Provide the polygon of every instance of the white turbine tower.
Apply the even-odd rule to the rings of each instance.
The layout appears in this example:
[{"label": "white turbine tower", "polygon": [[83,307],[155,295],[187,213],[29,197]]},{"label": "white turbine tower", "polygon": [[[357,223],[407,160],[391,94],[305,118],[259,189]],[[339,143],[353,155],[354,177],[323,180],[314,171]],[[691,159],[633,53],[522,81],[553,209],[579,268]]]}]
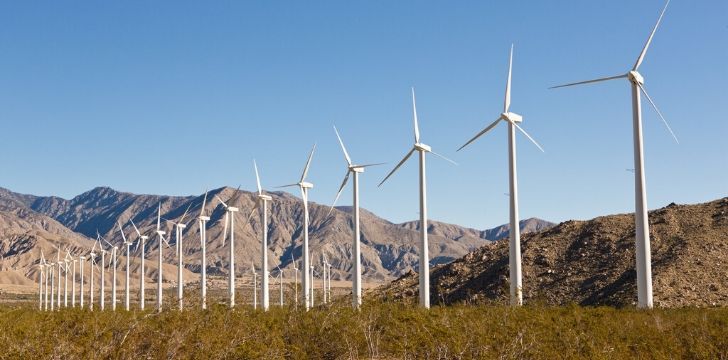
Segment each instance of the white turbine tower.
[{"label": "white turbine tower", "polygon": [[84,264],[86,260],[86,256],[80,256],[79,259],[80,284],[80,308],[83,309],[84,307]]},{"label": "white turbine tower", "polygon": [[44,273],[45,275],[44,267],[46,266],[45,261],[45,259],[42,250],[41,251],[41,256],[38,264],[39,274],[39,310],[43,310],[44,296]]},{"label": "white turbine tower", "polygon": [[414,138],[415,142],[413,147],[387,176],[382,180],[378,186],[380,186],[400,168],[411,156],[416,150],[419,154],[419,183],[420,187],[419,191],[420,201],[420,248],[419,271],[419,305],[429,309],[430,305],[429,268],[429,255],[427,230],[428,228],[426,190],[426,153],[431,153],[445,160],[457,165],[455,162],[437,153],[433,152],[430,146],[420,142],[420,135],[416,108],[416,104],[414,88],[412,88],[413,117],[414,123]]},{"label": "white turbine tower", "polygon": [[56,262],[58,270],[57,283],[57,299],[56,306],[59,311],[61,307],[61,284],[62,278],[61,273],[63,266],[63,264],[60,259],[60,249],[58,249],[58,251],[57,262]]},{"label": "white turbine tower", "polygon": [[264,194],[261,185],[257,164],[254,159],[254,168],[256,177],[256,181],[258,193],[255,204],[247,220],[246,224],[250,222],[255,211],[259,210],[261,218],[261,230],[262,234],[261,249],[262,272],[261,277],[261,291],[262,297],[261,301],[264,312],[269,310],[269,299],[268,256],[268,218],[267,216],[268,202],[272,200],[271,196]]},{"label": "white turbine tower", "polygon": [[283,289],[283,271],[279,268],[281,267],[277,266],[278,272],[279,292],[280,293],[279,304],[282,308],[284,304]]},{"label": "white turbine tower", "polygon": [[650,241],[644,168],[641,99],[640,93],[643,93],[669,131],[677,143],[677,138],[664,117],[646,91],[644,84],[644,79],[638,70],[643,61],[650,44],[669,4],[668,0],[665,5],[657,21],[632,69],[625,74],[579,82],[556,86],[551,88],[557,88],[624,78],[628,79],[631,85],[632,103],[635,181],[635,200],[636,264],[638,299],[638,308],[653,308]]},{"label": "white turbine tower", "polygon": [[199,219],[199,227],[201,250],[201,305],[202,309],[207,309],[207,294],[206,271],[206,244],[207,240],[206,233],[207,221],[209,221],[210,217],[205,215],[205,209],[208,192],[206,190],[198,219]]},{"label": "white turbine tower", "polygon": [[50,286],[51,286],[50,291],[50,310],[53,311],[54,309],[54,299],[55,279],[54,275],[55,269],[55,263],[51,263],[49,264]]},{"label": "white turbine tower", "polygon": [[130,310],[130,254],[130,250],[132,242],[127,240],[120,222],[117,222],[119,230],[121,234],[123,239],[123,243],[126,247],[126,262],[125,285],[125,310],[128,311]]},{"label": "white turbine tower", "polygon": [[225,209],[223,240],[222,246],[224,247],[227,236],[228,225],[230,228],[229,263],[229,307],[234,307],[235,303],[235,266],[234,247],[235,243],[234,238],[234,216],[240,210],[236,207],[228,205],[229,202],[231,204],[237,197],[239,193],[239,187],[228,200],[227,202],[218,197],[217,195],[215,196]]},{"label": "white turbine tower", "polygon": [[335,205],[348,181],[350,176],[353,174],[353,215],[354,219],[353,230],[352,289],[352,304],[354,308],[358,308],[362,305],[361,262],[360,225],[359,194],[359,174],[364,172],[365,168],[371,166],[382,165],[383,163],[360,165],[353,164],[335,125],[334,127],[335,132],[345,158],[347,165],[346,174],[329,211],[329,215],[333,210]]},{"label": "white turbine tower", "polygon": [[298,300],[298,276],[299,270],[293,257],[293,255],[291,255],[291,259],[295,275],[294,278],[294,299],[295,307],[297,310]]},{"label": "white turbine tower", "polygon": [[504,104],[504,110],[496,120],[478,133],[466,143],[457,150],[459,151],[492,129],[502,121],[508,123],[509,167],[510,223],[509,238],[510,299],[511,305],[522,305],[522,279],[520,233],[518,202],[517,176],[516,155],[516,130],[520,131],[543,152],[542,147],[528,134],[518,125],[523,119],[521,115],[510,112],[513,46],[511,46]]},{"label": "white turbine tower", "polygon": [[178,279],[177,288],[177,293],[179,310],[183,310],[183,288],[184,284],[183,273],[183,253],[182,248],[183,230],[189,225],[183,222],[192,206],[191,202],[183,214],[179,222],[172,222],[174,226],[175,230],[176,242],[175,241],[176,248],[176,252],[178,261],[177,274]]},{"label": "white turbine tower", "polygon": [[93,311],[94,303],[93,297],[94,295],[94,269],[96,253],[94,252],[98,242],[99,241],[95,242],[89,255],[90,278],[89,285],[89,309]]},{"label": "white turbine tower", "polygon": [[64,267],[63,265],[64,271],[64,299],[63,304],[64,307],[68,307],[68,278],[69,266],[69,262],[68,258],[70,257],[72,258],[69,251],[67,249],[67,254],[64,259],[63,261]]},{"label": "white turbine tower", "polygon": [[158,273],[157,296],[157,311],[162,312],[163,288],[162,290],[163,274],[163,245],[169,246],[168,242],[163,236],[167,233],[161,230],[161,202],[158,206],[158,215],[156,233],[158,236],[159,245],[158,243]]},{"label": "white turbine tower", "polygon": [[[302,173],[302,175],[298,183],[281,186],[280,188],[296,186],[300,188],[304,207],[303,238],[303,268],[307,270],[310,265],[309,246],[309,220],[308,197],[309,189],[313,188],[313,184],[305,181],[308,173],[313,154],[316,148],[316,144],[314,144]],[[305,270],[302,279],[302,284],[304,295],[304,301],[306,310],[313,306],[310,302],[309,297],[309,289],[312,288],[312,280],[310,280],[308,272]]]},{"label": "white turbine tower", "polygon": [[76,264],[78,261],[77,259],[73,259],[72,262],[72,284],[71,299],[72,307],[75,308],[76,302]]},{"label": "white turbine tower", "polygon": [[111,247],[111,251],[112,259],[109,265],[113,268],[112,273],[112,310],[114,311],[116,310],[117,286],[117,263],[118,247],[110,243],[106,240],[102,238],[102,239],[107,245]]},{"label": "white turbine tower", "polygon": [[138,237],[137,245],[134,251],[141,245],[140,260],[140,289],[139,296],[140,310],[144,310],[145,306],[145,244],[148,236],[141,234],[139,230],[130,218],[130,221]]},{"label": "white turbine tower", "polygon": [[100,309],[102,312],[105,308],[105,257],[106,251],[103,247],[101,241],[102,239],[100,235],[97,230],[97,240],[101,253],[101,265],[99,269],[100,271]]}]

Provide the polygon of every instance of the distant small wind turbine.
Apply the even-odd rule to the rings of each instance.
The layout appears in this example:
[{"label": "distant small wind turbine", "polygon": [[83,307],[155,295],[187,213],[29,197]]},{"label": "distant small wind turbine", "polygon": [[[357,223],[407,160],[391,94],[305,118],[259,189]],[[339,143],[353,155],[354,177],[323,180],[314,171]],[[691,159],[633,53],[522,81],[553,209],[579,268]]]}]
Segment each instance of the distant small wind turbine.
[{"label": "distant small wind turbine", "polygon": [[638,70],[643,61],[648,49],[669,4],[668,0],[663,8],[657,21],[633,67],[625,74],[555,86],[551,88],[558,88],[625,78],[629,80],[631,87],[632,101],[635,178],[635,204],[636,264],[638,299],[638,308],[653,308],[653,302],[650,243],[645,174],[644,167],[641,100],[640,95],[644,94],[676,142],[679,143],[677,138],[657,106],[648,94],[644,85],[644,79]]},{"label": "distant small wind turbine", "polygon": [[206,190],[198,219],[199,219],[199,228],[201,247],[201,305],[202,309],[207,309],[207,298],[206,257],[206,244],[207,240],[206,231],[207,223],[210,219],[210,217],[205,215],[205,209],[208,192]]},{"label": "distant small wind turbine", "polygon": [[174,226],[175,232],[175,241],[177,260],[178,258],[177,275],[178,280],[177,283],[177,290],[178,304],[179,310],[183,310],[183,289],[184,285],[183,272],[183,253],[182,249],[183,233],[188,224],[183,222],[193,204],[191,201],[181,218],[178,222],[172,222]]},{"label": "distant small wind turbine", "polygon": [[505,95],[504,110],[497,119],[459,148],[458,151],[462,149],[492,129],[502,121],[506,122],[508,126],[509,160],[510,228],[509,233],[509,252],[510,286],[511,305],[522,306],[522,279],[520,235],[518,204],[517,172],[516,159],[516,129],[522,133],[543,152],[543,148],[527,133],[517,124],[523,122],[523,117],[517,113],[510,112],[511,94],[511,84],[513,49],[513,44],[510,51],[508,74]]},{"label": "distant small wind turbine", "polygon": [[127,240],[120,222],[117,222],[117,224],[123,240],[123,244],[125,245],[126,249],[126,263],[125,286],[125,310],[128,311],[130,310],[130,260],[131,254],[130,249],[132,245],[132,242]]},{"label": "distant small wind turbine", "polygon": [[220,203],[225,208],[224,227],[222,245],[224,248],[227,235],[228,225],[230,228],[229,261],[229,307],[232,308],[235,304],[235,265],[234,248],[235,244],[234,237],[234,221],[235,215],[239,210],[238,208],[230,205],[237,197],[239,191],[239,187],[228,200],[224,201],[216,195],[216,197]]},{"label": "distant small wind turbine", "polygon": [[163,236],[167,233],[161,229],[161,202],[158,206],[158,215],[156,231],[158,238],[158,273],[157,296],[157,311],[162,312],[163,288],[162,290],[163,274],[163,245],[169,246],[168,240]]},{"label": "distant small wind turbine", "polygon": [[414,88],[412,88],[412,97],[414,128],[414,146],[386,177],[382,180],[378,186],[380,186],[400,168],[411,156],[416,150],[419,154],[419,183],[420,187],[419,191],[420,203],[420,232],[419,285],[419,305],[425,308],[430,308],[429,263],[428,235],[427,232],[428,227],[426,191],[426,153],[431,153],[447,161],[457,165],[455,162],[437,153],[433,152],[430,146],[420,142],[420,134],[417,115],[415,93]]},{"label": "distant small wind turbine", "polygon": [[[138,236],[138,239],[136,247],[138,249],[141,245],[140,260],[140,292],[139,294],[140,310],[144,311],[145,305],[145,244],[148,236],[141,234],[139,230],[134,223],[132,219],[129,219],[134,229]],[[136,252],[136,248],[134,251]]]}]

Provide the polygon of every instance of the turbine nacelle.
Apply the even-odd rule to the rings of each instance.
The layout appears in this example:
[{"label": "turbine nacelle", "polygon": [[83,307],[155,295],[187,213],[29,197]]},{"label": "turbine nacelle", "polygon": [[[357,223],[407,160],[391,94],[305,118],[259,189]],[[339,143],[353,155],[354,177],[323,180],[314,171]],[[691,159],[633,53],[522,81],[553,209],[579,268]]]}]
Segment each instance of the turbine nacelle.
[{"label": "turbine nacelle", "polygon": [[187,228],[185,227],[188,225],[180,223],[175,225],[177,226],[177,227],[181,229]]},{"label": "turbine nacelle", "polygon": [[236,207],[235,207],[230,206],[225,209],[230,212],[236,212],[240,210]]},{"label": "turbine nacelle", "polygon": [[643,85],[644,83],[644,79],[642,75],[637,71],[633,70],[628,72],[627,76],[630,81],[634,83],[639,85]]},{"label": "turbine nacelle", "polygon": [[515,123],[520,123],[523,121],[523,117],[521,115],[511,112],[505,112],[501,114],[501,118],[507,121]]},{"label": "turbine nacelle", "polygon": [[199,216],[199,219],[203,221],[209,221],[210,219],[210,217],[208,216]]},{"label": "turbine nacelle", "polygon": [[260,194],[259,196],[258,194],[258,199],[265,201],[272,201],[272,197],[270,195]]},{"label": "turbine nacelle", "polygon": [[140,237],[142,241],[144,241],[148,240],[149,237],[145,235],[144,235]]},{"label": "turbine nacelle", "polygon": [[298,184],[301,188],[304,188],[309,189],[314,187],[314,185],[312,183],[303,181]]},{"label": "turbine nacelle", "polygon": [[167,233],[164,231],[163,231],[159,230],[161,231],[156,231],[157,234],[161,236],[163,236]]},{"label": "turbine nacelle", "polygon": [[353,166],[349,166],[349,171],[357,173],[363,173],[365,169],[364,166],[356,165],[351,165]]},{"label": "turbine nacelle", "polygon": [[422,143],[415,143],[414,146],[415,149],[419,151],[431,152],[432,151],[430,146]]}]

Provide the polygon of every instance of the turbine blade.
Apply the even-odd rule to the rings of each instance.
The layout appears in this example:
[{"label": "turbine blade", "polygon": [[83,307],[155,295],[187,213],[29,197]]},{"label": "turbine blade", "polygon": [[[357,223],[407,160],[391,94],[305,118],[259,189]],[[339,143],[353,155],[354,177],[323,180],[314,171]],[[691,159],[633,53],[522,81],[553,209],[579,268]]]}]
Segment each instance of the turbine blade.
[{"label": "turbine blade", "polygon": [[343,190],[347,183],[351,173],[349,169],[348,168],[346,174],[333,202],[328,213],[326,217],[328,218],[328,217],[334,209],[335,205],[339,198]]},{"label": "turbine blade", "polygon": [[459,165],[456,162],[440,154],[433,151],[431,151],[429,152],[455,165]]},{"label": "turbine blade", "polygon": [[262,191],[259,174],[258,171],[257,164],[254,158],[254,166],[256,178],[257,183],[257,187],[259,195],[262,195]]},{"label": "turbine blade", "polygon": [[335,125],[334,128],[334,129],[340,145],[344,154],[346,160],[348,165],[350,166],[352,165],[350,157],[339,134],[337,129]]},{"label": "turbine blade", "polygon": [[216,195],[215,196],[215,197],[226,209],[228,206],[221,198]]},{"label": "turbine blade", "polygon": [[289,184],[275,187],[277,188],[281,188],[294,187],[298,187],[300,186],[299,183],[294,183],[296,184]]},{"label": "turbine blade", "polygon": [[418,121],[416,108],[416,104],[414,87],[411,88],[412,93],[413,113],[414,125],[414,129],[415,143],[419,143],[420,135]]},{"label": "turbine blade", "polygon": [[225,212],[224,221],[224,228],[222,245],[224,248],[225,244],[227,235],[227,231],[229,218],[229,212],[227,211]]},{"label": "turbine blade", "polygon": [[475,141],[475,140],[495,127],[502,119],[502,117],[500,117],[497,119],[492,123],[484,129],[477,134],[463,145],[456,151],[458,151],[462,150],[464,148],[468,145]]},{"label": "turbine blade", "polygon": [[381,186],[388,178],[392,176],[396,170],[402,166],[413,153],[416,149],[412,148],[405,156],[389,174],[380,182],[378,186]]},{"label": "turbine blade", "polygon": [[123,229],[120,222],[117,221],[117,224],[119,228],[121,234],[124,242],[125,244],[127,241],[127,240],[124,233]]},{"label": "turbine blade", "polygon": [[555,86],[550,87],[549,89],[552,89],[566,87],[577,85],[592,83],[605,81],[622,78],[626,78],[628,74],[621,74],[623,75],[618,75],[614,76],[601,78],[590,80],[571,83]]},{"label": "turbine blade", "polygon": [[383,165],[387,163],[371,163],[373,164],[358,165],[354,167],[360,168],[364,168],[369,167]]},{"label": "turbine blade", "polygon": [[639,84],[637,85],[641,88],[640,89],[657,113],[668,130],[676,142],[676,143],[680,144],[675,134],[666,120],[659,109],[658,108],[645,89],[643,84]]},{"label": "turbine blade", "polygon": [[510,122],[521,132],[537,147],[543,152],[545,152],[545,151],[529,134],[517,124],[514,122]]},{"label": "turbine blade", "polygon": [[316,148],[316,144],[314,144],[311,150],[307,161],[303,171],[302,174],[300,182],[302,182],[306,179],[310,166],[312,158]]},{"label": "turbine blade", "polygon": [[249,215],[244,225],[244,228],[247,227],[247,224],[250,223],[253,216],[255,212],[259,207],[259,203],[257,200]]},{"label": "turbine blade", "polygon": [[158,206],[158,212],[157,227],[157,231],[160,231],[161,215],[161,201]]},{"label": "turbine blade", "polygon": [[190,202],[190,203],[179,221],[179,223],[184,223],[184,220],[187,215],[193,204],[193,202]]},{"label": "turbine blade", "polygon": [[670,0],[667,0],[665,5],[654,27],[643,48],[639,56],[636,61],[634,66],[632,70],[637,70],[643,61],[647,51],[661,21],[669,4]]},{"label": "turbine blade", "polygon": [[141,237],[142,236],[140,232],[134,223],[132,219],[130,219],[131,224],[132,224],[134,229],[139,237]]},{"label": "turbine blade", "polygon": [[233,204],[239,197],[241,193],[240,191],[241,185],[239,185],[228,200],[227,203],[229,204]]},{"label": "turbine blade", "polygon": [[509,110],[511,99],[511,89],[512,67],[513,47],[513,43],[511,46],[509,59],[509,63],[507,81],[505,94],[504,107],[504,112],[508,112]]},{"label": "turbine blade", "polygon": [[207,198],[208,194],[208,190],[206,190],[203,200],[203,201],[200,212],[200,216],[204,216],[204,214],[206,203]]}]

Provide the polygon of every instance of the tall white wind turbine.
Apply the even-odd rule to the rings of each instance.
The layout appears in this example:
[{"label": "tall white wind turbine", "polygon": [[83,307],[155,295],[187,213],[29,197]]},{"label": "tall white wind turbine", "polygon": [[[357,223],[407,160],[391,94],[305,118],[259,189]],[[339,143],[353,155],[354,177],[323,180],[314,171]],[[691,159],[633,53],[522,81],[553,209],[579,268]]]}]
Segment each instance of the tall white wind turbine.
[{"label": "tall white wind turbine", "polygon": [[101,266],[99,267],[100,273],[100,309],[101,311],[105,310],[105,257],[106,251],[103,247],[101,242],[102,238],[97,230],[97,240],[101,254]]},{"label": "tall white wind turbine", "polygon": [[652,308],[653,304],[650,245],[646,187],[644,168],[641,99],[641,92],[645,96],[677,143],[677,138],[655,103],[648,94],[644,85],[644,79],[638,70],[643,61],[650,44],[669,4],[668,0],[665,5],[641,52],[632,68],[625,74],[556,86],[551,88],[557,88],[624,78],[629,80],[631,87],[632,101],[635,183],[635,200],[636,264],[638,299],[638,308]]},{"label": "tall white wind turbine", "polygon": [[419,191],[420,199],[420,248],[419,271],[419,305],[425,308],[430,308],[429,263],[429,256],[427,230],[428,226],[427,212],[426,187],[426,153],[431,153],[445,160],[457,165],[455,162],[437,153],[433,152],[430,146],[420,142],[420,135],[416,108],[416,104],[414,88],[412,88],[413,119],[414,121],[414,146],[387,176],[382,180],[378,186],[380,186],[400,168],[411,156],[416,150],[419,154],[419,183],[420,187]]},{"label": "tall white wind turbine", "polygon": [[80,284],[80,308],[83,309],[84,307],[84,264],[86,260],[86,256],[80,256],[79,259]]},{"label": "tall white wind turbine", "polygon": [[72,260],[72,256],[70,255],[70,251],[67,250],[67,253],[63,261],[64,267],[63,265],[64,271],[64,302],[63,300],[64,307],[68,307],[68,284],[69,262],[69,256]]},{"label": "tall white wind turbine", "polygon": [[126,261],[125,284],[125,298],[124,302],[126,311],[130,311],[130,264],[131,250],[132,242],[127,240],[120,222],[118,222],[118,227],[123,239],[123,243],[126,248]]},{"label": "tall white wind turbine", "polygon": [[178,222],[173,222],[175,230],[176,241],[175,243],[178,262],[177,270],[177,293],[179,310],[183,310],[183,289],[184,285],[183,272],[183,252],[182,248],[183,230],[189,225],[183,222],[192,206],[191,202],[187,208]]},{"label": "tall white wind turbine", "polygon": [[[302,251],[303,263],[303,268],[307,270],[310,265],[309,244],[309,218],[308,197],[308,193],[311,188],[313,188],[313,184],[306,181],[306,179],[314,152],[316,148],[316,144],[314,144],[302,173],[302,175],[298,183],[296,183],[282,186],[278,188],[291,187],[299,187],[301,191],[304,208],[303,237],[303,247]],[[309,298],[310,288],[312,288],[312,282],[307,271],[304,271],[302,279],[302,284],[304,295],[304,302],[306,310],[313,306]]]},{"label": "tall white wind turbine", "polygon": [[112,311],[116,311],[117,283],[117,263],[118,247],[110,243],[102,237],[101,239],[109,246],[112,248],[111,252],[112,258],[110,264],[109,264],[112,269]]},{"label": "tall white wind turbine", "polygon": [[207,223],[210,219],[210,217],[205,215],[205,209],[208,192],[206,190],[198,219],[199,219],[199,229],[201,248],[201,280],[200,284],[201,288],[201,305],[202,309],[207,309],[207,299],[206,266],[206,241],[207,243],[206,231]]},{"label": "tall white wind turbine", "polygon": [[134,251],[141,246],[140,259],[140,287],[139,298],[140,310],[144,310],[145,306],[145,244],[149,237],[141,234],[139,230],[134,223],[132,219],[129,219],[134,229],[137,234],[138,238],[136,247]]},{"label": "tall white wind turbine", "polygon": [[163,274],[163,245],[169,246],[168,242],[163,236],[167,233],[161,229],[161,202],[158,206],[158,217],[157,222],[156,233],[158,236],[159,245],[158,243],[158,273],[157,296],[157,311],[162,312],[163,288],[162,290]]},{"label": "tall white wind turbine", "polygon": [[215,196],[225,209],[224,225],[223,240],[222,246],[224,247],[227,236],[228,225],[230,228],[229,261],[229,307],[232,308],[235,304],[235,265],[234,248],[235,244],[234,237],[234,221],[235,215],[239,210],[237,207],[231,206],[233,201],[236,199],[239,193],[239,187],[227,201],[224,201],[216,195]]},{"label": "tall white wind turbine", "polygon": [[71,303],[73,308],[75,308],[76,302],[76,264],[78,261],[77,259],[73,259],[72,262],[72,284],[71,299],[72,297]]},{"label": "tall white wind turbine", "polygon": [[39,310],[43,310],[44,296],[44,273],[45,275],[44,267],[46,266],[45,261],[45,259],[42,250],[41,251],[41,256],[38,264],[39,274]]},{"label": "tall white wind turbine", "polygon": [[98,242],[96,242],[92,248],[91,252],[89,254],[90,279],[89,284],[89,309],[93,311],[94,303],[94,269],[96,261],[95,259],[96,257],[95,249]]},{"label": "tall white wind turbine", "polygon": [[57,260],[56,264],[57,264],[58,273],[57,280],[57,299],[56,306],[59,311],[61,307],[61,283],[62,279],[61,272],[63,268],[63,264],[61,260],[60,259],[60,247],[58,250]]},{"label": "tall white wind turbine", "polygon": [[255,171],[257,188],[258,192],[255,204],[249,216],[246,224],[249,223],[256,210],[259,210],[261,218],[261,230],[262,234],[261,249],[261,259],[262,263],[261,272],[261,294],[262,298],[261,301],[264,312],[269,310],[269,304],[268,253],[268,215],[267,217],[268,202],[272,200],[271,196],[264,194],[261,185],[257,164],[254,159],[254,167]]},{"label": "tall white wind turbine", "polygon": [[516,155],[516,130],[521,132],[542,151],[542,147],[528,134],[517,124],[523,121],[522,115],[510,112],[513,46],[511,46],[504,104],[504,110],[496,120],[478,133],[466,143],[458,149],[458,151],[470,144],[480,137],[494,128],[502,121],[508,124],[509,164],[510,226],[509,235],[509,247],[510,291],[511,305],[522,305],[522,277],[520,235],[518,204],[517,176]]},{"label": "tall white wind turbine", "polygon": [[353,229],[352,280],[352,304],[354,308],[358,308],[362,305],[361,261],[360,224],[359,189],[359,174],[364,172],[365,168],[371,166],[382,165],[383,163],[360,165],[353,164],[338,131],[334,125],[334,130],[345,158],[347,167],[345,176],[337,193],[333,203],[329,211],[329,215],[333,211],[334,207],[350,177],[353,173],[353,216],[354,220]]}]

